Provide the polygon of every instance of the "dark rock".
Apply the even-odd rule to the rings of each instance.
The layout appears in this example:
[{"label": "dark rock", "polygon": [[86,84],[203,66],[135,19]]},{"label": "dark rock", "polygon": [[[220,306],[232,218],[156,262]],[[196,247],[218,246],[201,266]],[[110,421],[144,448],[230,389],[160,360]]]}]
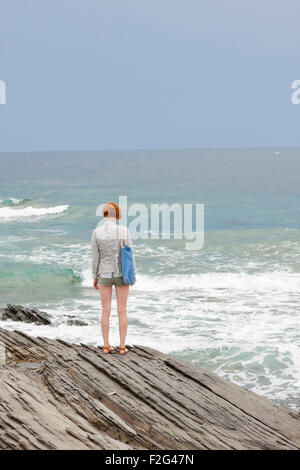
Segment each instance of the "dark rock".
[{"label": "dark rock", "polygon": [[70,316],[66,316],[70,319],[65,320],[68,325],[75,326],[88,326],[88,323],[87,323],[82,320],[76,319],[77,318]]},{"label": "dark rock", "polygon": [[[27,323],[34,323],[46,325],[49,325],[53,323],[53,319],[51,315],[45,312],[43,312],[37,309],[30,308],[26,308],[22,306],[18,305],[12,305],[8,304],[6,308],[0,310],[0,320],[23,321]],[[71,315],[62,315],[60,322],[65,322],[69,325],[82,326],[86,326],[89,324],[79,319],[76,319],[76,317]]]},{"label": "dark rock", "polygon": [[0,449],[165,449],[169,450],[194,449],[252,449],[271,449],[300,450],[300,417],[295,413],[196,366],[171,357],[148,347],[135,346],[124,356],[117,354],[103,354],[100,349],[84,345],[70,344],[65,341],[31,337],[19,331],[12,332],[0,328],[0,356],[2,363],[0,370]]},{"label": "dark rock", "polygon": [[8,304],[4,310],[2,314],[2,320],[23,321],[27,323],[31,323],[33,322],[39,324],[47,325],[51,324],[51,317],[49,314],[40,311],[36,309],[28,308],[18,305],[14,305]]}]

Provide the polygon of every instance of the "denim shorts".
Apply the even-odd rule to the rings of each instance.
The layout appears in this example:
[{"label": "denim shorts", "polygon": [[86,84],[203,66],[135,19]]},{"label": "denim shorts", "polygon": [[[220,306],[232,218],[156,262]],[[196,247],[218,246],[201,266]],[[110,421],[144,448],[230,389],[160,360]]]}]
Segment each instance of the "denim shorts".
[{"label": "denim shorts", "polygon": [[98,277],[98,284],[101,286],[106,286],[110,287],[114,285],[117,286],[124,286],[128,285],[124,283],[122,275],[121,277],[116,277],[115,276],[108,278]]}]

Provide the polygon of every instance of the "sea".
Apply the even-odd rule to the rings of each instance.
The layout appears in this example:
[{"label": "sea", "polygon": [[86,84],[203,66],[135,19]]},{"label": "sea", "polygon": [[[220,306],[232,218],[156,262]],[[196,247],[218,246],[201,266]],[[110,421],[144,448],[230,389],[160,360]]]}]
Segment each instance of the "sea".
[{"label": "sea", "polygon": [[[0,153],[0,308],[10,303],[39,309],[53,315],[53,324],[46,326],[10,321],[0,322],[0,327],[20,330],[30,335],[62,339],[72,342],[97,346],[102,344],[100,324],[101,309],[98,291],[92,288],[90,239],[92,231],[101,221],[98,207],[109,201],[117,202],[126,196],[129,210],[128,224],[134,220],[133,211],[142,206],[149,211],[148,226],[141,224],[140,237],[133,240],[137,269],[137,282],[130,290],[128,305],[129,322],[127,343],[153,347],[165,353],[214,372],[220,376],[294,410],[300,409],[300,148],[236,148],[232,149],[183,149]],[[151,225],[150,208],[156,204],[204,206],[204,243],[199,249],[186,249],[185,233],[179,238],[170,220],[170,237],[164,237],[162,224],[155,230]],[[111,345],[119,345],[116,303],[114,295],[110,330]],[[72,315],[86,322],[87,326],[69,326],[63,315]]]}]

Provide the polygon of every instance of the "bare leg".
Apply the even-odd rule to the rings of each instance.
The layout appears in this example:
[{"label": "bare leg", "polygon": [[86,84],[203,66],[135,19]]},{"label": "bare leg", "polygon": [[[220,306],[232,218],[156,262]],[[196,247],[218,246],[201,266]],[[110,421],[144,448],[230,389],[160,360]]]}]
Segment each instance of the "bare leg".
[{"label": "bare leg", "polygon": [[108,347],[109,345],[109,321],[111,310],[112,289],[111,285],[110,287],[106,286],[99,286],[100,295],[101,299],[102,307],[101,326],[104,343],[104,347]]},{"label": "bare leg", "polygon": [[129,287],[128,285],[126,286],[115,286],[116,292],[117,303],[117,307],[119,319],[120,346],[121,347],[125,347],[125,341],[127,332],[128,322],[126,309],[128,296],[129,292]]}]

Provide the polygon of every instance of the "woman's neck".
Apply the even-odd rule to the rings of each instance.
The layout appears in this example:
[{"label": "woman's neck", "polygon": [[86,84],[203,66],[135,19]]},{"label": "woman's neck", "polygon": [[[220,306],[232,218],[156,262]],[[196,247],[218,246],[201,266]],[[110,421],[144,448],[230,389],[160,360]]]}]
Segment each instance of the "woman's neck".
[{"label": "woman's neck", "polygon": [[112,217],[106,218],[106,220],[110,222],[116,223],[116,218]]}]

